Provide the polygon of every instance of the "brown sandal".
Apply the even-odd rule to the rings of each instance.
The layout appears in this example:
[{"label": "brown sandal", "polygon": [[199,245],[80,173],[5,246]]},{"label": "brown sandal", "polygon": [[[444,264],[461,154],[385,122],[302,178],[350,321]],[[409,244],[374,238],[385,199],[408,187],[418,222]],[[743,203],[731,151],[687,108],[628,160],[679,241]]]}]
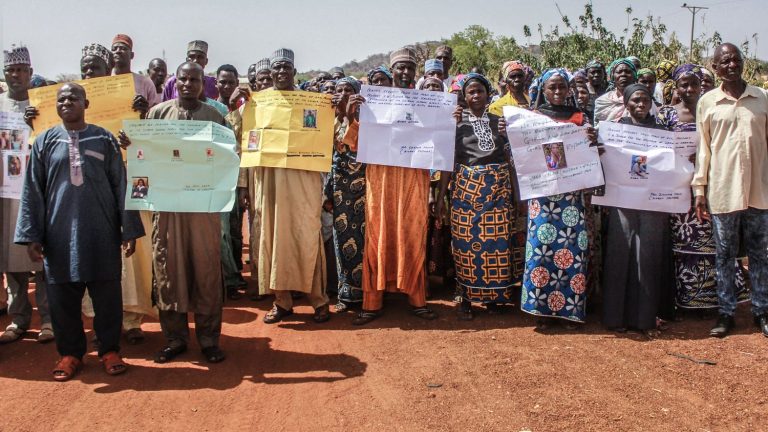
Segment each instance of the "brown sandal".
[{"label": "brown sandal", "polygon": [[127,364],[123,362],[122,358],[120,356],[117,352],[112,351],[105,354],[101,357],[105,372],[110,375],[118,375],[126,372],[127,368]]},{"label": "brown sandal", "polygon": [[67,381],[76,375],[82,366],[82,361],[73,356],[63,356],[57,363],[52,373],[54,381],[62,382]]}]

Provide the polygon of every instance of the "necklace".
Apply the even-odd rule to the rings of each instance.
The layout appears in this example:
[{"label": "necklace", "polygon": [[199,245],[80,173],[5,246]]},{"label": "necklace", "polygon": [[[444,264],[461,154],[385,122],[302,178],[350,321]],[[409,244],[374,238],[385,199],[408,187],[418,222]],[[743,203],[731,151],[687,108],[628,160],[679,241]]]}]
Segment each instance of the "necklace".
[{"label": "necklace", "polygon": [[468,114],[469,121],[478,140],[480,150],[488,152],[495,148],[492,131],[490,127],[489,120],[486,109],[480,117],[475,116],[471,111]]}]

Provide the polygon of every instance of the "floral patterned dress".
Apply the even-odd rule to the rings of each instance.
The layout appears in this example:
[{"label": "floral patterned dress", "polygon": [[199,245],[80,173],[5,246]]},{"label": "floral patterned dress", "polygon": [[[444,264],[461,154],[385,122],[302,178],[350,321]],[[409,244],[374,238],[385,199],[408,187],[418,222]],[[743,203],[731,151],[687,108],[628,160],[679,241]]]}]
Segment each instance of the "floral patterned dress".
[{"label": "floral patterned dress", "polygon": [[528,200],[528,231],[525,254],[526,265],[523,276],[523,284],[521,292],[521,311],[542,317],[563,319],[583,323],[586,317],[587,264],[589,253],[590,241],[588,233],[583,193],[579,190],[569,193]]},{"label": "floral patterned dress", "polygon": [[[717,308],[718,304],[715,261],[716,251],[711,221],[698,221],[693,207],[686,213],[670,215],[675,266],[676,301],[677,307],[691,309]],[[658,122],[668,130],[673,131],[696,131],[696,123],[681,122],[677,111],[673,106],[664,106],[659,110]],[[749,301],[749,293],[741,268],[736,260],[736,284],[739,302]]]}]

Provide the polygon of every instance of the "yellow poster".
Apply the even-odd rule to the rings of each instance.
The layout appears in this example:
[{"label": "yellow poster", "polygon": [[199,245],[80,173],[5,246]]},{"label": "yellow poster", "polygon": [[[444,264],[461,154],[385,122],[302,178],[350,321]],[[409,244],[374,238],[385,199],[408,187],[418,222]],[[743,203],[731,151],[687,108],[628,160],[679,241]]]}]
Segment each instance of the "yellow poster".
[{"label": "yellow poster", "polygon": [[[139,120],[140,113],[132,109],[133,100],[136,94],[132,74],[122,74],[120,75],[83,80],[74,82],[84,87],[89,104],[85,118],[87,123],[98,125],[117,135],[122,126],[122,120]],[[30,105],[38,109],[39,114],[33,123],[34,130],[32,134],[37,135],[49,128],[61,123],[56,110],[56,94],[63,83],[29,90],[29,97]]]},{"label": "yellow poster", "polygon": [[253,94],[243,110],[242,157],[241,167],[258,166],[297,169],[324,172],[330,172],[333,147],[333,119],[334,115],[330,95],[311,92],[267,90]]}]

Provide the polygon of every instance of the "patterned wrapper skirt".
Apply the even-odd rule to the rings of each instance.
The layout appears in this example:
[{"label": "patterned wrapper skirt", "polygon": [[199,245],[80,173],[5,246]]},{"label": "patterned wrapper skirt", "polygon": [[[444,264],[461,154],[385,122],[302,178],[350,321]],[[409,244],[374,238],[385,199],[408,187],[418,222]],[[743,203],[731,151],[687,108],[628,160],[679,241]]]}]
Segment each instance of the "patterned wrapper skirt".
[{"label": "patterned wrapper skirt", "polygon": [[[718,308],[718,303],[715,260],[716,254],[716,249],[712,227],[710,221],[699,221],[696,217],[694,210],[687,213],[670,215],[675,265],[676,303],[678,307],[688,309],[711,309]],[[737,297],[739,302],[745,302],[750,300],[750,293],[739,263],[735,260]]]},{"label": "patterned wrapper skirt", "polygon": [[334,223],[333,240],[336,258],[336,265],[338,276],[338,300],[349,303],[358,303],[363,301],[362,282],[363,252],[364,248],[366,184],[365,175],[365,165],[357,162],[347,154],[340,154],[335,152],[332,173],[333,187]]},{"label": "patterned wrapper skirt", "polygon": [[524,312],[543,317],[563,319],[578,322],[584,322],[586,315],[587,262],[589,253],[589,238],[586,224],[584,203],[580,192],[570,193],[528,200],[528,232],[526,250],[526,263],[521,294],[521,308]]},{"label": "patterned wrapper skirt", "polygon": [[506,303],[512,301],[513,283],[511,242],[512,238],[511,197],[510,171],[507,164],[489,164],[476,166],[458,165],[454,178],[451,205],[451,218],[452,250],[456,272],[456,284],[464,299],[475,302],[490,303]]}]

